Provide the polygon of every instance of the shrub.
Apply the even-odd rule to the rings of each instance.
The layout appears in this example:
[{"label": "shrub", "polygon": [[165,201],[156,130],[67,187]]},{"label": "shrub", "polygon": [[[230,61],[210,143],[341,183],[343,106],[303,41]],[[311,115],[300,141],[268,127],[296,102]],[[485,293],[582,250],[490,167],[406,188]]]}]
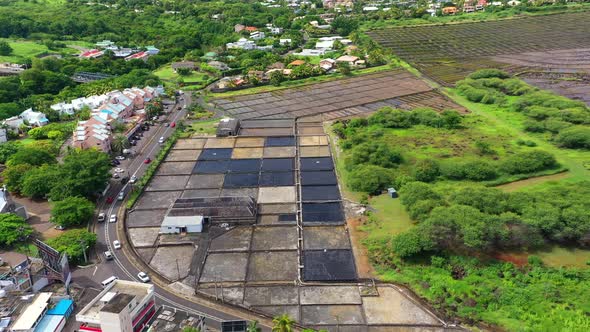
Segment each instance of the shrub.
[{"label": "shrub", "polygon": [[385,168],[373,165],[359,165],[352,170],[349,175],[349,185],[351,190],[368,193],[369,194],[378,194],[383,190],[392,185],[393,179],[393,175],[392,171]]},{"label": "shrub", "polygon": [[547,130],[553,133],[557,133],[566,128],[570,127],[571,125],[570,123],[560,120],[556,118],[550,118],[544,121],[544,125],[546,129]]},{"label": "shrub", "polygon": [[435,200],[439,200],[442,198],[437,193],[432,190],[432,187],[426,183],[422,182],[413,181],[407,183],[400,188],[400,199],[403,205],[410,207],[418,202],[418,201],[431,199]]},{"label": "shrub", "polygon": [[575,126],[562,130],[555,139],[555,140],[559,146],[569,148],[579,148],[590,149],[590,128],[578,126]]},{"label": "shrub", "polygon": [[537,146],[537,143],[533,142],[535,141],[519,139],[516,142],[517,145],[522,146],[533,147]]},{"label": "shrub", "polygon": [[413,174],[416,180],[423,182],[431,182],[435,180],[440,174],[440,168],[439,164],[435,161],[430,159],[425,159],[427,160],[422,160],[418,161],[415,165]]},{"label": "shrub", "polygon": [[468,78],[476,80],[478,79],[487,78],[497,78],[504,79],[509,77],[511,76],[507,73],[501,70],[497,69],[481,69],[469,75]]},{"label": "shrub", "polygon": [[422,252],[432,250],[433,244],[429,239],[425,237],[417,231],[410,231],[405,233],[400,234],[395,237],[392,242],[392,248],[396,255],[402,258],[407,258],[422,253]]},{"label": "shrub", "polygon": [[350,168],[357,165],[364,164],[370,164],[387,168],[396,166],[398,164],[402,161],[402,157],[400,153],[392,149],[385,143],[372,141],[374,142],[365,143],[355,146],[352,151],[351,156],[348,161],[349,167]]},{"label": "shrub", "polygon": [[369,124],[379,124],[387,128],[410,128],[413,124],[411,112],[409,112],[391,108],[392,107],[383,107],[369,118]]},{"label": "shrub", "polygon": [[501,165],[502,170],[509,174],[523,174],[535,172],[551,168],[556,166],[557,162],[553,155],[547,152],[540,150],[536,150],[534,151],[524,152],[508,157]]},{"label": "shrub", "polygon": [[488,162],[481,160],[475,160],[477,161],[466,162],[462,167],[465,178],[471,180],[476,181],[480,181],[495,179],[498,175],[494,166]]},{"label": "shrub", "polygon": [[535,132],[539,133],[547,131],[546,130],[544,123],[536,120],[526,119],[528,120],[523,121],[523,129],[526,131],[531,132]]}]

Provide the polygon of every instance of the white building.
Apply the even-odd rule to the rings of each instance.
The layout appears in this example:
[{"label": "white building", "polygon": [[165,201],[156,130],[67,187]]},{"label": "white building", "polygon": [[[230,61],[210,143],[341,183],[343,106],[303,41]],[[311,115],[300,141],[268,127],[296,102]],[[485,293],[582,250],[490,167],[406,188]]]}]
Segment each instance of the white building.
[{"label": "white building", "polygon": [[255,31],[250,33],[250,38],[254,40],[260,40],[265,38],[266,36],[264,32],[262,31]]},{"label": "white building", "polygon": [[8,138],[7,134],[7,130],[4,128],[0,128],[0,144],[6,142],[7,142]]},{"label": "white building", "polygon": [[75,111],[73,104],[71,103],[59,102],[61,103],[55,104],[50,106],[51,109],[58,112],[61,115],[65,114],[70,115],[74,115]]},{"label": "white building", "polygon": [[31,125],[40,127],[41,126],[47,125],[49,122],[46,117],[46,115],[40,112],[35,112],[30,108],[20,114],[20,117]]},{"label": "white building", "polygon": [[325,54],[326,52],[325,50],[309,49],[303,49],[302,51],[297,53],[293,53],[294,55],[301,56],[320,56]]},{"label": "white building", "polygon": [[191,233],[198,233],[202,232],[203,224],[203,216],[198,215],[194,216],[173,216],[167,215],[164,219],[161,225],[160,230],[160,234],[168,234]]},{"label": "white building", "polygon": [[279,44],[282,45],[287,45],[292,43],[292,39],[288,39],[287,38],[283,39],[279,39]]},{"label": "white building", "polygon": [[110,284],[76,315],[76,320],[82,324],[78,330],[82,332],[94,332],[98,331],[107,332],[125,332],[142,331],[147,324],[151,321],[156,312],[156,308],[154,294],[154,285],[122,280],[116,280]]}]

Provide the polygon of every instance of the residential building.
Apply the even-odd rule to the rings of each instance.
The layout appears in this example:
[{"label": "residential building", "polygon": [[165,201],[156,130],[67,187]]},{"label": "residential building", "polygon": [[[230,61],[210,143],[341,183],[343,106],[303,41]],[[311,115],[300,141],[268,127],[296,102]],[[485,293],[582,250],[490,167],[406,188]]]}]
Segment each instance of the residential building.
[{"label": "residential building", "polygon": [[29,123],[29,125],[40,127],[41,126],[47,125],[49,122],[47,118],[46,119],[46,115],[40,112],[36,112],[29,108],[20,114],[20,116],[24,121]]},{"label": "residential building", "polygon": [[151,55],[155,55],[159,54],[160,50],[154,46],[152,45],[148,46],[146,46],[146,53],[151,56]]},{"label": "residential building", "polygon": [[104,51],[103,51],[96,49],[91,49],[93,50],[86,51],[80,54],[79,58],[91,59],[100,57],[104,55]]},{"label": "residential building", "polygon": [[226,63],[219,61],[214,61],[216,60],[207,62],[208,65],[218,70],[223,71],[230,69],[230,68]]},{"label": "residential building", "polygon": [[83,324],[77,329],[82,332],[137,332],[141,331],[150,323],[156,312],[156,307],[154,293],[154,286],[150,284],[121,280],[116,280],[106,286],[104,290],[87,305],[76,315],[76,320]]},{"label": "residential building", "polygon": [[330,51],[333,48],[334,40],[328,40],[324,41],[320,41],[316,42],[315,47],[316,50]]},{"label": "residential building", "polygon": [[2,122],[3,126],[6,126],[14,132],[15,131],[19,131],[22,126],[24,125],[24,123],[23,119],[19,116],[14,116],[6,119]]},{"label": "residential building", "polygon": [[0,128],[0,144],[3,143],[7,142],[8,140],[7,130],[4,128]]},{"label": "residential building", "polygon": [[302,51],[301,52],[293,53],[294,55],[301,56],[320,56],[325,54],[326,52],[325,50],[309,49],[302,49]]},{"label": "residential building", "polygon": [[196,69],[197,67],[196,63],[192,61],[183,61],[179,62],[174,62],[171,64],[171,68],[172,68],[174,72],[177,72],[177,69],[181,68],[185,68],[191,70],[191,71]]},{"label": "residential building", "polygon": [[249,40],[245,38],[240,38],[237,42],[229,43],[226,44],[226,48],[229,49],[239,49],[250,50],[254,50],[254,49],[267,51],[273,49],[272,45],[264,46],[257,46],[255,42],[253,40]]},{"label": "residential building", "polygon": [[319,63],[320,68],[321,68],[326,71],[333,69],[336,63],[336,60],[329,58],[325,59],[322,59]]},{"label": "residential building", "polygon": [[292,39],[285,38],[281,38],[280,40],[279,38],[279,44],[282,45],[288,45],[292,43]]},{"label": "residential building", "polygon": [[457,13],[457,8],[455,7],[444,7],[442,10],[443,14],[446,15],[453,15]]},{"label": "residential building", "polygon": [[59,102],[61,103],[55,104],[50,106],[51,109],[58,112],[61,115],[65,115],[63,114],[70,115],[74,115],[75,111],[74,106],[72,103]]},{"label": "residential building", "polygon": [[247,27],[244,25],[240,24],[236,24],[234,27],[234,31],[237,33],[239,33],[245,29]]},{"label": "residential building", "polygon": [[295,60],[290,63],[289,62],[289,66],[294,67],[300,66],[305,64],[306,62],[303,60],[298,59],[296,60]]},{"label": "residential building", "polygon": [[111,143],[110,134],[110,127],[107,120],[98,115],[93,115],[89,120],[77,122],[79,123],[75,130],[73,136],[73,146],[82,149],[86,149],[94,147],[104,152],[109,152]]},{"label": "residential building", "polygon": [[135,60],[133,59],[138,59],[143,61],[147,61],[147,60],[151,54],[146,51],[141,51],[143,52],[139,52],[126,57],[125,58],[126,61]]},{"label": "residential building", "polygon": [[251,26],[246,26],[244,29],[245,31],[250,32],[258,31],[258,28]]},{"label": "residential building", "polygon": [[278,35],[283,33],[283,29],[278,27],[270,27],[269,29],[270,33],[274,35]]},{"label": "residential building", "polygon": [[116,47],[115,43],[109,40],[104,40],[100,42],[98,42],[94,45],[99,48],[105,49],[111,47]]},{"label": "residential building", "polygon": [[60,332],[64,329],[67,320],[73,311],[74,304],[72,300],[67,298],[59,297],[54,298],[53,293],[46,292],[42,292],[34,295],[28,295],[23,298],[33,300],[29,303],[21,303],[20,313],[16,319],[12,324],[8,326],[8,330],[14,332]]},{"label": "residential building", "polygon": [[349,64],[350,66],[354,66],[358,65],[360,60],[359,57],[349,55],[345,55],[335,59],[336,63],[341,63],[345,62]]},{"label": "residential building", "polygon": [[266,36],[264,32],[262,31],[255,31],[251,33],[250,34],[250,38],[254,40],[260,40],[265,38]]},{"label": "residential building", "polygon": [[114,56],[124,58],[129,56],[135,52],[136,51],[130,48],[120,48],[114,51]]}]

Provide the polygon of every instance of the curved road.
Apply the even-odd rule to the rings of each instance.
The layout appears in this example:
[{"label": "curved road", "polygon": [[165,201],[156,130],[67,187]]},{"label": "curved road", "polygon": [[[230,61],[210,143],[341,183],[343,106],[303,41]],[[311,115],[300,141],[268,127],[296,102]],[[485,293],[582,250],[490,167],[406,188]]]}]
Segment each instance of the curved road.
[{"label": "curved road", "polygon": [[[115,198],[114,203],[108,204],[104,198],[99,203],[99,211],[106,214],[106,220],[102,223],[95,223],[94,230],[97,234],[97,242],[95,249],[101,263],[92,268],[75,270],[74,275],[74,282],[84,287],[100,288],[100,281],[114,275],[121,279],[139,281],[137,275],[139,271],[135,257],[129,258],[126,253],[128,244],[125,239],[119,239],[117,229],[117,223],[108,222],[109,216],[113,214],[122,215],[125,200],[117,202],[116,197],[120,191],[124,191],[127,196],[133,185],[128,183],[122,186],[119,179],[111,179],[111,187],[105,196]],[[209,303],[200,303],[178,296],[155,282],[156,301],[160,305],[167,305],[194,314],[204,316],[207,326],[219,328],[221,320],[242,320],[246,319],[225,312],[230,311],[234,312],[237,310],[220,310],[220,305]],[[124,174],[141,177],[149,165],[144,163],[145,158],[149,157],[153,160],[160,150],[160,145],[157,140],[161,137],[168,138],[176,128],[167,127],[162,124],[151,126],[134,148],[136,152],[134,156],[122,162],[119,167],[125,170]],[[167,117],[166,122],[177,122],[185,117],[186,112],[185,107],[191,103],[191,96],[187,94],[181,96]],[[105,261],[103,252],[110,249],[115,258],[111,261]],[[117,239],[121,241],[124,250],[112,248],[112,241]],[[179,105],[182,109],[178,110]]]}]

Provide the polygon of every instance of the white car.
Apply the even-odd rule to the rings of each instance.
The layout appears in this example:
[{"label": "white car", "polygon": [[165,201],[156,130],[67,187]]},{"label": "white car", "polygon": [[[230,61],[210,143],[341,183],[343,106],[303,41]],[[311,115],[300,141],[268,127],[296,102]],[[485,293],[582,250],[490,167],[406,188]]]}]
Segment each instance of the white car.
[{"label": "white car", "polygon": [[126,156],[118,155],[120,156],[117,156],[114,158],[120,161],[127,159],[124,157]]},{"label": "white car", "polygon": [[119,249],[121,248],[121,244],[119,240],[114,240],[113,243],[113,248],[115,249]]},{"label": "white car", "polygon": [[144,272],[139,272],[137,275],[138,279],[145,283],[150,282],[150,279],[148,275]]},{"label": "white car", "polygon": [[165,140],[164,137],[160,137],[158,142],[161,144],[164,143]]},{"label": "white car", "polygon": [[133,177],[132,175],[129,181],[129,183],[133,184],[137,182],[138,179],[137,176],[133,175]]},{"label": "white car", "polygon": [[125,193],[126,192],[122,191],[120,192],[119,193],[117,199],[117,200],[121,201],[124,200],[125,194]]},{"label": "white car", "polygon": [[123,173],[124,171],[124,169],[120,168],[115,168],[114,172],[115,171],[117,173]]},{"label": "white car", "polygon": [[104,222],[106,218],[106,217],[105,213],[99,213],[98,218],[98,222]]},{"label": "white car", "polygon": [[106,260],[112,260],[114,257],[110,251],[105,251],[104,253]]},{"label": "white car", "polygon": [[117,220],[117,216],[114,214],[112,214],[109,219],[110,224],[111,223],[115,223]]}]

